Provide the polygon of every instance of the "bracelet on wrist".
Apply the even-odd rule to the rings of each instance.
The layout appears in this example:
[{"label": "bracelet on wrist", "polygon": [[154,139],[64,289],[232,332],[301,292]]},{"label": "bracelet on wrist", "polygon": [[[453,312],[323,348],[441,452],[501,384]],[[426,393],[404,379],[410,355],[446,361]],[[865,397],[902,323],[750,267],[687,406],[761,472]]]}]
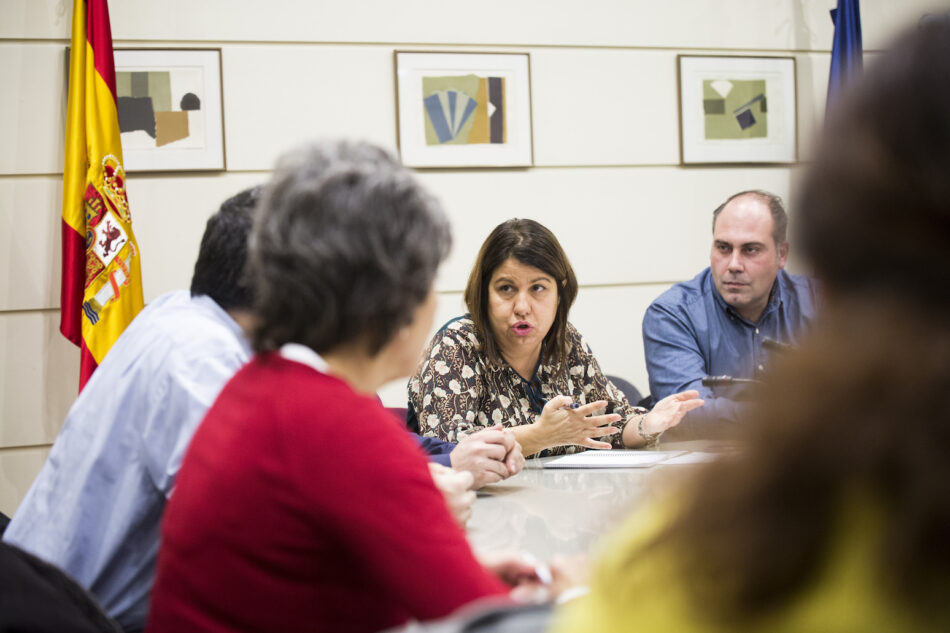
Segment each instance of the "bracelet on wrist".
[{"label": "bracelet on wrist", "polygon": [[644,425],[648,412],[645,411],[641,413],[641,417],[637,423],[637,433],[645,442],[647,447],[654,447],[658,445],[662,431],[654,433],[645,432]]}]

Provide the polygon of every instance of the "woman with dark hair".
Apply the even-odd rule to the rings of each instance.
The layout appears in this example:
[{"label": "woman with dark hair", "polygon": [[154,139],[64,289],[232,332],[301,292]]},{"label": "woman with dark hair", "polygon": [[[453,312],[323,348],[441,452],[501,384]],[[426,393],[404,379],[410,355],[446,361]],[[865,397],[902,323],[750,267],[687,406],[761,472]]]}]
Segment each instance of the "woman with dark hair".
[{"label": "woman with dark hair", "polygon": [[748,448],[740,457],[705,468],[677,503],[640,513],[615,538],[610,556],[594,574],[591,593],[563,613],[557,631],[759,631],[777,633],[809,631],[870,632],[950,631],[950,348],[950,257],[950,13],[928,18],[881,57],[830,111],[816,155],[805,177],[800,197],[799,240],[824,284],[826,301],[816,327],[798,351],[777,365],[763,391]]},{"label": "woman with dark hair", "polygon": [[[257,356],[228,383],[193,437],[164,518],[162,543],[147,629],[154,633],[186,631],[378,631],[412,618],[422,620],[444,615],[473,600],[507,594],[506,584],[478,563],[431,478],[425,457],[399,423],[379,405],[374,393],[381,384],[411,371],[430,330],[435,303],[433,279],[450,246],[449,226],[438,204],[385,152],[364,144],[309,145],[282,158],[265,190],[251,236],[249,269],[255,296],[253,343]],[[534,578],[529,566],[502,562],[495,570],[514,582]]]},{"label": "woman with dark hair", "polygon": [[[663,431],[678,423],[686,412],[702,404],[696,391],[674,394],[660,401],[651,412],[630,405],[624,394],[608,381],[580,333],[567,321],[578,287],[574,272],[557,238],[537,221],[515,218],[497,226],[482,245],[464,293],[469,313],[446,324],[435,334],[408,386],[410,425],[418,424],[420,433],[452,441],[494,424],[511,428],[527,456],[549,448],[552,455],[591,448],[634,447],[655,442]],[[610,435],[611,443],[597,440]]]}]

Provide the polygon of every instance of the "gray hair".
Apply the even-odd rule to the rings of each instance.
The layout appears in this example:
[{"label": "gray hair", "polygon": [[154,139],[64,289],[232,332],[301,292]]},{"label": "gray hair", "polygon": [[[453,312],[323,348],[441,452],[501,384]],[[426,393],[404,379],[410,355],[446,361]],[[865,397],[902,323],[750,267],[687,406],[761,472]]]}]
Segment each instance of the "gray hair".
[{"label": "gray hair", "polygon": [[725,207],[732,201],[737,198],[748,195],[759,197],[766,203],[768,207],[773,220],[773,228],[772,235],[775,245],[777,246],[787,241],[787,237],[788,217],[782,199],[778,196],[772,193],[762,190],[745,190],[732,195],[714,210],[712,222],[713,233],[715,230],[715,225],[719,215]]},{"label": "gray hair", "polygon": [[439,265],[447,255],[451,244],[449,224],[439,204],[388,152],[367,143],[337,142],[305,145],[282,155],[264,192],[251,236],[250,273],[256,296],[255,315],[258,320],[251,338],[257,351],[275,349],[288,342],[300,343],[322,353],[349,342],[364,345],[369,354],[376,355],[401,327],[411,322],[413,311],[427,298]]}]

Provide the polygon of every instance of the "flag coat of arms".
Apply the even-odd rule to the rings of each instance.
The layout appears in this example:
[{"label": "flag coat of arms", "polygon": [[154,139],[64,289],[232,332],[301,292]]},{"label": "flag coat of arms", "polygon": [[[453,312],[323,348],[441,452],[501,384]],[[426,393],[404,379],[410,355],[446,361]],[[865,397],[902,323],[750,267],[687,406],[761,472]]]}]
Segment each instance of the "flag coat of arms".
[{"label": "flag coat of arms", "polygon": [[63,188],[62,235],[61,333],[80,348],[80,390],[128,324],[143,307],[139,248],[133,233],[127,196],[117,109],[114,62],[107,0],[74,0],[73,26],[69,59],[69,81]]}]

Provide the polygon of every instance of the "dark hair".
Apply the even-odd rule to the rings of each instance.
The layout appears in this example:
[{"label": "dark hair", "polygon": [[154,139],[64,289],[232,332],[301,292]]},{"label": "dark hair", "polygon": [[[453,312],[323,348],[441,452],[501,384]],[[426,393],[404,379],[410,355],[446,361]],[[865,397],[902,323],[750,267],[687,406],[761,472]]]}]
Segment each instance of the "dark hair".
[{"label": "dark hair", "polygon": [[870,292],[892,294],[921,305],[944,309],[950,302],[946,284],[950,267],[950,50],[950,14],[945,13],[922,21],[917,29],[903,37],[891,52],[876,59],[864,78],[830,108],[817,157],[802,184],[796,241],[830,292],[837,295]]},{"label": "dark hair", "polygon": [[502,359],[490,325],[488,310],[488,296],[491,277],[497,267],[511,257],[522,264],[534,267],[551,276],[556,282],[559,300],[555,320],[543,343],[543,353],[554,360],[559,368],[565,368],[568,351],[567,325],[569,311],[577,295],[578,284],[572,267],[560,243],[551,231],[536,221],[528,219],[512,219],[496,226],[481,247],[468,280],[464,295],[465,303],[473,321],[483,351],[491,362],[500,364]]},{"label": "dark hair", "polygon": [[322,353],[344,344],[356,343],[375,356],[401,327],[411,322],[414,310],[424,301],[432,287],[437,268],[449,251],[451,241],[449,225],[438,203],[387,152],[366,143],[337,142],[306,145],[282,156],[264,193],[251,239],[251,273],[256,294],[255,313],[258,322],[251,338],[257,351],[279,348],[283,343],[296,342]]},{"label": "dark hair", "polygon": [[260,186],[245,190],[227,199],[207,222],[196,261],[190,289],[192,296],[207,295],[225,310],[250,308],[253,301],[251,289],[245,273],[249,235],[253,221],[253,215],[260,197]]},{"label": "dark hair", "polygon": [[756,413],[748,420],[751,437],[741,457],[703,469],[683,513],[657,545],[666,544],[682,564],[680,574],[700,612],[731,624],[779,608],[816,580],[833,553],[855,534],[842,531],[858,518],[870,517],[861,527],[880,530],[863,536],[879,537],[877,550],[869,552],[872,568],[884,591],[912,605],[943,605],[950,578],[950,425],[950,335],[946,314],[908,313],[899,303],[865,299],[834,304],[797,352],[775,366]]},{"label": "dark hair", "polygon": [[714,233],[716,222],[720,214],[727,205],[735,199],[744,196],[752,196],[760,198],[767,204],[773,221],[772,237],[775,245],[778,246],[787,241],[787,235],[788,217],[782,199],[775,194],[762,190],[745,190],[732,195],[714,210],[712,218],[712,228]]},{"label": "dark hair", "polygon": [[841,532],[863,512],[872,518],[861,526],[878,531],[877,550],[870,552],[876,580],[885,592],[924,612],[947,613],[945,595],[950,583],[950,405],[950,296],[943,288],[950,269],[950,49],[950,14],[922,23],[918,31],[904,36],[836,101],[803,185],[799,219],[800,242],[828,292],[815,330],[806,337],[801,349],[777,364],[748,423],[749,447],[741,457],[703,470],[684,509],[668,531],[653,544],[674,551],[699,612],[733,622],[777,608],[819,577],[834,548],[855,535]]}]

